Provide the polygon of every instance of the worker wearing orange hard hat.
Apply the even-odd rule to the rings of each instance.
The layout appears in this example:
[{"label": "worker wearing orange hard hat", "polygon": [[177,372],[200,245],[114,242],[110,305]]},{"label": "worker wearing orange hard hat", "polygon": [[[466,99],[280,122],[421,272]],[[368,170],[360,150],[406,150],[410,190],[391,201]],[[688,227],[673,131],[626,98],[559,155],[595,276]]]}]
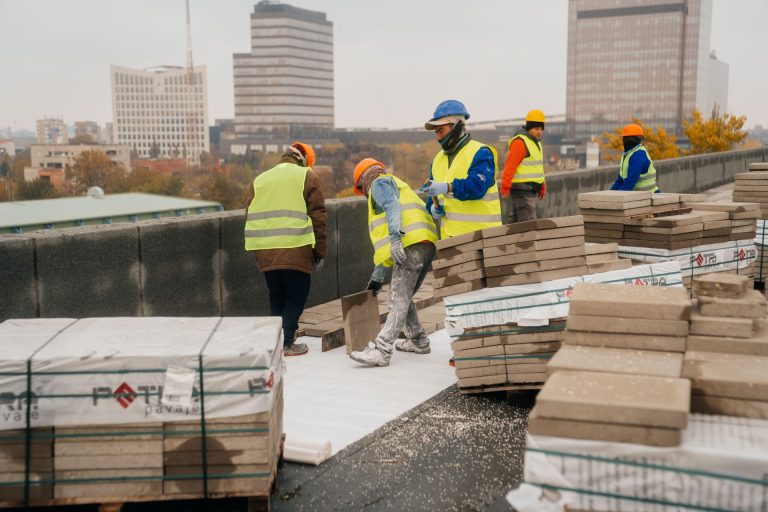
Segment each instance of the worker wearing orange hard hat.
[{"label": "worker wearing orange hard hat", "polygon": [[[437,239],[437,229],[422,200],[405,182],[387,172],[383,163],[372,158],[364,158],[355,167],[353,177],[355,194],[367,196],[368,202],[368,225],[370,238],[374,249],[373,259],[375,267],[367,288],[377,294],[381,288],[388,268],[393,268],[388,300],[389,313],[386,322],[377,336],[363,350],[350,352],[351,359],[367,366],[388,366],[394,350],[424,354],[430,353],[430,341],[425,330],[419,320],[413,298],[429,271]],[[405,334],[405,340],[397,340],[401,331]]]},{"label": "worker wearing orange hard hat", "polygon": [[306,345],[295,342],[299,318],[303,311],[309,292],[312,273],[320,268],[327,253],[326,207],[318,176],[311,169],[316,160],[316,154],[311,145],[298,141],[287,147],[278,164],[255,178],[250,188],[246,204],[245,249],[254,252],[259,268],[264,274],[269,291],[270,314],[283,319],[284,351],[285,356],[301,355],[309,351]]},{"label": "worker wearing orange hard hat", "polygon": [[622,130],[623,152],[617,177],[610,190],[661,192],[657,183],[657,176],[655,168],[647,150],[643,145],[643,128],[637,124],[627,124]]},{"label": "worker wearing orange hard hat", "polygon": [[543,199],[546,193],[546,186],[544,170],[544,160],[541,141],[545,125],[545,117],[543,111],[535,109],[528,112],[525,118],[525,125],[517,131],[508,143],[509,151],[502,175],[501,195],[504,199],[512,196],[508,206],[507,223],[521,222],[536,219],[536,198]]}]

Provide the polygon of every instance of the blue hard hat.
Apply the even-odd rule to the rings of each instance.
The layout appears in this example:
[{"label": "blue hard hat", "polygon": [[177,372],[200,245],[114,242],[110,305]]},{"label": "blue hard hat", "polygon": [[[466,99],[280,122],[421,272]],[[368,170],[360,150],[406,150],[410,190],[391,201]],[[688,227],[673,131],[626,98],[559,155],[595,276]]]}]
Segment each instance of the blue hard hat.
[{"label": "blue hard hat", "polygon": [[425,124],[425,128],[429,130],[433,129],[430,124],[433,121],[448,116],[462,116],[466,119],[469,119],[470,115],[463,103],[457,100],[445,100],[438,105],[435,110],[432,118]]}]

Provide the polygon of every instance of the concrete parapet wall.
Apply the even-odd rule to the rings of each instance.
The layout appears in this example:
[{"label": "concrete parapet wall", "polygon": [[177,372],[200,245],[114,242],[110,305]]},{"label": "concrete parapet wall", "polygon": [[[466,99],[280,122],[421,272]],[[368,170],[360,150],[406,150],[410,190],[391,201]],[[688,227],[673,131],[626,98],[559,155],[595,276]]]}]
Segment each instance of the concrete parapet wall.
[{"label": "concrete parapet wall", "polygon": [[[253,255],[243,249],[244,212],[240,210],[180,218],[144,221],[133,224],[101,225],[0,236],[0,321],[10,318],[120,316],[234,316],[265,315],[269,313],[268,290]],[[323,268],[313,275],[308,307],[365,289],[373,267],[365,199],[356,197],[328,201],[329,254]],[[744,172],[750,162],[768,161],[768,147],[752,150],[686,157],[656,163],[660,185],[665,192],[696,193],[732,181],[735,173]],[[537,207],[539,217],[554,217],[578,214],[577,197],[580,192],[609,189],[617,173],[617,165],[594,169],[550,174],[547,179],[548,195]],[[501,204],[506,214],[507,201]]]}]

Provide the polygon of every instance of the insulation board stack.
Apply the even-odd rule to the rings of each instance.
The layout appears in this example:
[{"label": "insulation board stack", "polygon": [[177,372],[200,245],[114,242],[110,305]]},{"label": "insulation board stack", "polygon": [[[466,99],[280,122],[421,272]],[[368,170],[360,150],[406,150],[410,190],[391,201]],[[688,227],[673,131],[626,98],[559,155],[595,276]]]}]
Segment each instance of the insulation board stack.
[{"label": "insulation board stack", "polygon": [[482,233],[482,254],[488,288],[495,287],[537,283],[568,277],[587,274],[583,220],[581,216],[555,218],[534,220],[485,229]]},{"label": "insulation board stack", "polygon": [[587,241],[597,243],[619,243],[624,236],[624,219],[639,215],[648,216],[652,210],[651,193],[640,191],[599,191],[578,194],[578,204],[584,220],[585,233]]},{"label": "insulation board stack", "polygon": [[468,329],[452,343],[458,384],[461,394],[500,390],[516,390],[539,389],[546,378],[546,363],[559,348],[564,322],[560,320],[541,327],[499,326],[490,326]]},{"label": "insulation board stack", "polygon": [[683,429],[687,426],[690,396],[690,383],[681,376],[691,303],[684,289],[675,287],[645,287],[581,283],[573,287],[563,347],[547,364],[549,375],[529,419],[529,430],[531,434],[666,446],[680,445]]},{"label": "insulation board stack", "polygon": [[695,278],[694,285],[698,302],[698,313],[692,316],[683,376],[692,380],[692,411],[713,414],[768,419],[768,326],[766,319],[768,308],[765,298],[760,292],[752,290],[752,281],[743,276],[723,274],[711,274]]},{"label": "insulation board stack", "polygon": [[454,237],[441,240],[436,243],[437,252],[432,264],[434,279],[433,283],[434,295],[440,297],[468,292],[485,287],[486,283],[483,262],[483,244],[481,231],[475,231]]}]

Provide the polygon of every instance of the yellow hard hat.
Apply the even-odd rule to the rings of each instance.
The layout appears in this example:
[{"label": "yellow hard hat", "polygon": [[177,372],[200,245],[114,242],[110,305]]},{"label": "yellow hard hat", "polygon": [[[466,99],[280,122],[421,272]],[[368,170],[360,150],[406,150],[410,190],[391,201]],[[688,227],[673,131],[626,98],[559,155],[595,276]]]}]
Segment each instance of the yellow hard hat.
[{"label": "yellow hard hat", "polygon": [[542,110],[535,109],[529,111],[525,117],[525,121],[530,122],[530,121],[545,123],[545,118],[544,114]]}]

